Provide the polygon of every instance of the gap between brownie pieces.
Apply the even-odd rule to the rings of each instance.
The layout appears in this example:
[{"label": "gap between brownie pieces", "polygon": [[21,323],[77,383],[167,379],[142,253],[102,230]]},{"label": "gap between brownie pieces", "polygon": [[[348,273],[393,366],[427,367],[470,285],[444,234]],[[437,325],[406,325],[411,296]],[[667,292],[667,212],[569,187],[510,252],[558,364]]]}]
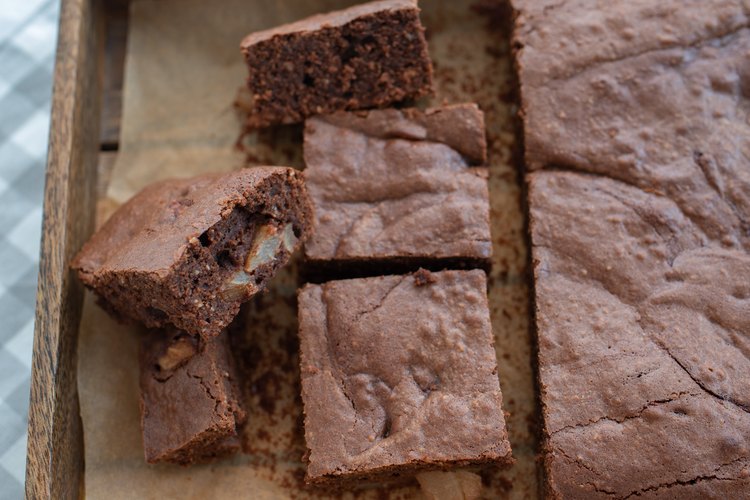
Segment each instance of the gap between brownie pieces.
[{"label": "gap between brownie pieces", "polygon": [[336,260],[305,259],[300,269],[301,281],[308,283],[319,284],[336,280],[375,277],[387,275],[401,275],[415,272],[421,268],[434,272],[449,270],[465,270],[480,269],[489,274],[492,265],[490,258],[473,257],[469,258],[455,257],[446,257],[440,258],[412,256],[401,256],[397,257],[375,258],[356,258]]}]

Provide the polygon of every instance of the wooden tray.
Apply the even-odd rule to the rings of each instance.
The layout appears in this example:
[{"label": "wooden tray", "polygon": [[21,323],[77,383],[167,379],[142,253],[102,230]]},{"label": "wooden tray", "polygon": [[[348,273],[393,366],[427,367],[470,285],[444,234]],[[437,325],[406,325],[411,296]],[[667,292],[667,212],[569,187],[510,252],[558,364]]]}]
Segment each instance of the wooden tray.
[{"label": "wooden tray", "polygon": [[93,230],[96,212],[96,200],[106,184],[106,171],[118,146],[122,75],[127,27],[127,1],[62,0],[58,44],[55,68],[44,202],[44,211],[32,365],[26,479],[26,498],[81,498],[84,466],[83,441],[76,382],[76,348],[83,301],[83,287],[68,267],[68,262]]},{"label": "wooden tray", "polygon": [[[55,72],[40,265],[32,371],[26,491],[27,498],[84,498],[84,447],[77,386],[77,349],[84,294],[83,287],[68,267],[70,260],[93,230],[97,219],[97,203],[103,199],[119,147],[120,118],[128,17],[128,0],[62,0],[59,40]],[[522,264],[526,260],[520,206],[514,206],[508,215],[507,205],[514,205],[518,196],[516,173],[504,157],[505,167],[491,170],[490,191],[493,198],[493,217],[510,228],[503,235],[495,232],[496,244],[505,246],[505,251],[497,255],[491,282],[524,282]],[[497,339],[512,342],[520,323],[525,324],[528,293],[523,291],[506,300],[509,310],[493,311],[493,323]],[[525,365],[524,383],[531,385],[530,354],[509,353],[499,344],[500,370],[507,410],[514,413],[513,371],[518,372],[518,362]],[[518,410],[515,417],[510,417],[516,432],[528,436],[535,435],[532,415],[519,417]],[[490,153],[503,142],[503,155],[508,156],[507,143],[513,141],[512,130],[503,130],[490,137]],[[533,473],[534,438],[530,438],[524,451],[528,468]],[[498,333],[496,321],[517,322]],[[492,94],[492,102],[509,101],[508,96]],[[434,26],[448,23],[449,19],[433,19]],[[477,93],[476,89],[463,89],[462,94]],[[511,440],[516,454],[520,442]],[[435,68],[439,71],[450,73],[451,68]],[[485,47],[488,52],[497,48]]]}]

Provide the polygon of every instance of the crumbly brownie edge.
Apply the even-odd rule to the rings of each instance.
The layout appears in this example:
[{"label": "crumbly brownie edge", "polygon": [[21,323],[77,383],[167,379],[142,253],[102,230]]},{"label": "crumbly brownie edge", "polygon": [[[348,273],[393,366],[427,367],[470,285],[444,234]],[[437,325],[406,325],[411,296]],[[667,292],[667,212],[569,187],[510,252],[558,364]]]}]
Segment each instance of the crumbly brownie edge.
[{"label": "crumbly brownie edge", "polygon": [[[300,177],[289,178],[275,174],[265,179],[251,191],[243,194],[244,203],[227,210],[222,219],[190,243],[167,277],[155,276],[149,273],[135,272],[123,276],[121,272],[107,272],[86,276],[106,309],[119,311],[142,322],[149,328],[159,328],[174,325],[191,333],[209,336],[217,335],[238,313],[241,304],[257,291],[263,289],[276,270],[287,263],[291,255],[307,237],[310,231],[311,209],[306,189]],[[230,250],[222,247],[212,254],[203,247],[209,233],[214,232],[221,233],[229,229],[227,222],[256,220],[252,217],[262,217],[281,227],[289,223],[293,225],[295,240],[290,250],[283,245],[270,263],[262,264],[246,276],[236,278],[237,286],[227,293],[220,291],[225,284],[215,279],[217,271],[224,280],[241,271],[241,263],[232,263],[230,270],[223,271],[219,263],[221,253]],[[252,241],[245,241],[244,246],[252,245]],[[286,182],[294,182],[291,187]]]},{"label": "crumbly brownie edge", "polygon": [[[247,82],[254,97],[253,110],[247,120],[247,128],[263,127],[276,123],[295,123],[315,114],[324,114],[338,110],[371,107],[383,107],[393,103],[417,98],[432,92],[432,68],[423,29],[419,19],[418,8],[382,12],[366,15],[338,27],[325,27],[315,31],[280,35],[242,49],[251,72]],[[313,65],[304,62],[317,59],[317,64]]]}]

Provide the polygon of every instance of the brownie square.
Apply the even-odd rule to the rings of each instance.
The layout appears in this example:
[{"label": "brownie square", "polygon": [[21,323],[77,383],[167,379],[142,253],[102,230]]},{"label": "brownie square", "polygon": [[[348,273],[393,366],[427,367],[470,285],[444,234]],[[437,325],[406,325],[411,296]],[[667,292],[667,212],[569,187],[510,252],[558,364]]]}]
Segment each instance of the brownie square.
[{"label": "brownie square", "polygon": [[304,134],[305,173],[315,210],[314,233],[305,246],[305,255],[312,267],[319,269],[345,269],[354,272],[370,267],[383,273],[445,266],[488,267],[491,254],[487,168],[482,166],[486,160],[486,143],[483,114],[475,104],[461,104],[430,109],[376,110],[365,112],[341,112],[307,119]]},{"label": "brownie square", "polygon": [[170,462],[184,465],[207,461],[237,451],[241,448],[237,430],[245,420],[245,413],[241,405],[234,364],[231,354],[228,331],[224,331],[215,337],[205,340],[174,329],[145,332],[142,340],[140,356],[141,416],[145,457],[148,463]]},{"label": "brownie square", "polygon": [[[750,148],[750,125],[743,107],[748,93],[745,86],[750,38],[748,10],[737,0],[712,2],[660,2],[658,6],[637,2],[619,1],[593,10],[577,2],[568,2],[551,13],[523,14],[524,28],[518,30],[517,43],[522,45],[517,57],[523,103],[525,158],[530,171],[549,167],[582,171],[610,177],[669,197],[717,244],[750,251],[750,175],[744,153]],[[582,8],[587,14],[587,23],[577,23]],[[553,42],[552,33],[561,36]],[[630,32],[632,44],[625,40]]]},{"label": "brownie square", "polygon": [[302,392],[306,444],[309,450],[306,482],[316,484],[340,484],[355,480],[407,479],[418,471],[461,465],[492,463],[506,465],[512,462],[504,418],[486,291],[486,276],[482,270],[430,272],[421,270],[413,274],[326,282],[321,285],[307,285],[298,293],[299,307]]},{"label": "brownie square", "polygon": [[219,174],[209,174],[187,179],[170,179],[150,185],[117,210],[83,247],[71,264],[85,285],[95,291],[105,307],[119,317],[135,319],[152,328],[173,325],[192,334],[206,337],[218,334],[235,317],[241,304],[263,288],[278,268],[286,263],[310,231],[311,207],[301,172],[283,167],[258,167]]},{"label": "brownie square", "polygon": [[248,35],[240,45],[249,68],[248,85],[253,96],[248,124],[251,128],[262,127],[272,124],[301,122],[308,116],[340,110],[387,106],[395,102],[416,98],[431,92],[432,70],[416,0],[385,0],[361,4],[344,10],[314,16],[286,25]]}]

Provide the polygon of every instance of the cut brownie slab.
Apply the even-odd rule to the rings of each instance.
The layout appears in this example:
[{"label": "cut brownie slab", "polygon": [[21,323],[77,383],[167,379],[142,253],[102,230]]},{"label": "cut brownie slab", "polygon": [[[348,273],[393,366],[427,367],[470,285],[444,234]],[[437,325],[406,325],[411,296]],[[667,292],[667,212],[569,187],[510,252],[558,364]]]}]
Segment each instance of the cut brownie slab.
[{"label": "cut brownie slab", "polygon": [[194,335],[210,336],[218,334],[236,315],[242,302],[264,287],[277,268],[285,264],[293,252],[307,236],[310,227],[311,207],[301,173],[293,169],[281,167],[259,167],[220,174],[210,174],[188,179],[165,180],[147,187],[122,206],[84,246],[72,263],[84,283],[98,294],[106,308],[118,315],[139,320],[149,327],[163,327],[171,324]]},{"label": "cut brownie slab", "polygon": [[206,341],[174,329],[160,331],[148,331],[143,336],[140,357],[141,406],[143,439],[146,461],[150,463],[168,462],[185,465],[210,460],[239,450],[240,442],[237,431],[245,419],[245,413],[241,407],[227,330]]},{"label": "cut brownie slab", "polygon": [[309,451],[306,481],[310,483],[327,483],[357,480],[408,478],[421,470],[468,464],[509,464],[512,460],[505,425],[486,292],[486,277],[482,270],[430,272],[421,270],[414,274],[327,282],[321,285],[308,285],[299,292],[302,394],[305,418],[305,437]]},{"label": "cut brownie slab", "polygon": [[[526,28],[540,28],[527,35],[517,34],[517,41],[525,44],[518,55],[524,122],[525,159],[529,170],[552,167],[584,171],[615,178],[646,190],[657,191],[674,200],[710,239],[721,245],[750,250],[750,174],[745,153],[750,149],[750,122],[747,117],[750,34],[750,20],[740,1],[695,2],[664,2],[649,8],[645,2],[618,1],[594,11],[587,8],[587,23],[582,26],[573,19],[578,13],[572,1],[533,22],[526,18]],[[637,39],[643,53],[625,44],[617,54],[622,58],[584,57],[591,51],[604,51],[625,27],[634,31],[637,18],[652,25],[654,30]],[[581,62],[577,72],[563,62],[568,71],[556,78],[551,59],[562,61],[558,45],[546,38],[537,41],[541,29],[568,34],[560,40],[582,40],[567,47],[570,59]],[[608,26],[617,25],[618,11],[628,12],[619,21],[624,27],[613,32]],[[544,80],[537,79],[545,67],[550,69]]]},{"label": "cut brownie slab", "polygon": [[314,16],[297,22],[249,35],[242,41],[241,48],[250,70],[248,84],[252,94],[252,105],[248,125],[253,128],[272,124],[301,122],[308,116],[340,110],[379,107],[428,94],[431,90],[432,70],[416,0],[386,0],[362,4],[345,10]]},{"label": "cut brownie slab", "polygon": [[475,167],[485,163],[486,147],[483,114],[475,104],[460,104],[422,111],[415,109],[397,110],[393,109],[364,112],[342,112],[307,119],[304,136],[306,177],[315,208],[315,232],[305,246],[305,256],[316,268],[344,268],[357,273],[370,266],[391,272],[445,264],[488,267],[491,250],[489,219],[489,202],[486,167]]},{"label": "cut brownie slab", "polygon": [[529,198],[539,352],[539,379],[544,420],[545,464],[549,495],[556,498],[625,498],[636,493],[657,496],[722,497],[734,497],[750,488],[750,360],[748,356],[750,256],[724,248],[707,246],[704,234],[669,199],[608,179],[568,172],[538,172],[530,175]]},{"label": "cut brownie slab", "polygon": [[543,0],[516,0],[515,46],[521,89],[529,189],[530,226],[534,267],[541,399],[544,421],[544,457],[548,494],[557,498],[745,498],[750,488],[750,322],[750,170],[747,166],[750,132],[746,109],[750,34],[747,3],[735,0],[668,2],[576,0],[553,4]]}]

